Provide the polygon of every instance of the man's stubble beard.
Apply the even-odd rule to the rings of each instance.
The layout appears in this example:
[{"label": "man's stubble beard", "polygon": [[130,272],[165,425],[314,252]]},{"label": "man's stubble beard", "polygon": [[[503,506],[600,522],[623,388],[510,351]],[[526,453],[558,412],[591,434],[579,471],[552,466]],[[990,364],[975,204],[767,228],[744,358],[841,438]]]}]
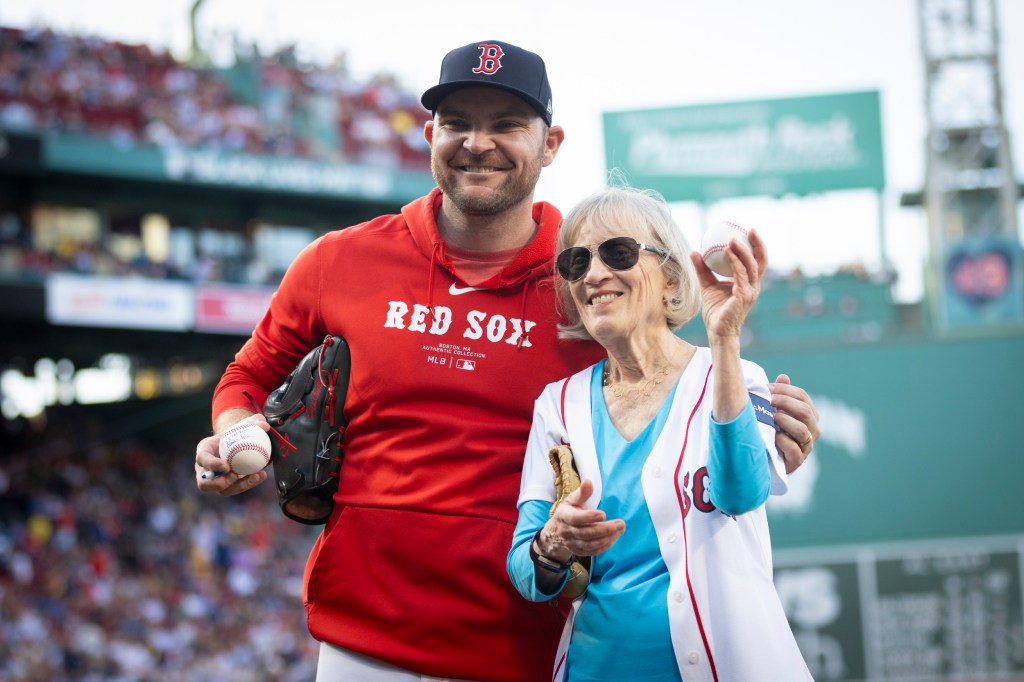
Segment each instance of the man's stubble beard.
[{"label": "man's stubble beard", "polygon": [[465,215],[474,216],[495,216],[531,197],[536,187],[543,164],[544,151],[541,147],[536,158],[524,168],[522,173],[505,179],[489,196],[484,198],[467,196],[453,179],[457,171],[453,171],[431,154],[431,168],[433,177],[445,196]]}]

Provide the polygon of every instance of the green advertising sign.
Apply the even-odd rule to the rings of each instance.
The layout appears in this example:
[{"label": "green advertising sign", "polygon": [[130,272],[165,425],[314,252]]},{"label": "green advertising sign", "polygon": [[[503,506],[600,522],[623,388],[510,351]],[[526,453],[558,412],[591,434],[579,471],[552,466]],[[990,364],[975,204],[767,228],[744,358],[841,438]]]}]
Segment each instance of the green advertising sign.
[{"label": "green advertising sign", "polygon": [[210,149],[162,148],[149,146],[121,147],[98,137],[53,134],[44,138],[44,165],[47,170],[143,180],[257,190],[346,199],[389,201],[403,203],[430,191],[434,185],[430,171],[419,172],[365,165],[224,152]]},{"label": "green advertising sign", "polygon": [[819,96],[604,113],[604,127],[607,168],[622,170],[632,185],[659,190],[667,200],[709,202],[730,197],[765,195],[802,194],[847,189],[869,188],[881,190],[885,185],[883,160],[879,92],[873,91]]}]

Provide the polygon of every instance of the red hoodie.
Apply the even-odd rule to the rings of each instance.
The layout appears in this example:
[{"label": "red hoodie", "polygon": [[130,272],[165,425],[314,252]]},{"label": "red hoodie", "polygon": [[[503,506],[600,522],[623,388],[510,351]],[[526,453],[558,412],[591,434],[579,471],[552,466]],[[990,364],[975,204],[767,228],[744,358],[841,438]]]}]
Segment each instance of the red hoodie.
[{"label": "red hoodie", "polygon": [[306,248],[290,267],[261,322],[225,372],[214,394],[213,413],[250,405],[244,390],[261,403],[302,357],[328,333],[343,336],[351,348],[352,366],[346,409],[345,456],[335,510],[307,562],[305,598],[310,632],[317,639],[431,676],[497,682],[522,682],[548,679],[564,616],[549,605],[526,602],[515,590],[504,568],[517,516],[516,502],[534,402],[546,384],[578,371],[603,355],[598,344],[557,341],[551,263],[560,215],[552,205],[537,202],[532,210],[539,231],[512,263],[490,281],[470,288],[453,269],[434,220],[442,198],[439,189],[390,215],[323,236]]}]

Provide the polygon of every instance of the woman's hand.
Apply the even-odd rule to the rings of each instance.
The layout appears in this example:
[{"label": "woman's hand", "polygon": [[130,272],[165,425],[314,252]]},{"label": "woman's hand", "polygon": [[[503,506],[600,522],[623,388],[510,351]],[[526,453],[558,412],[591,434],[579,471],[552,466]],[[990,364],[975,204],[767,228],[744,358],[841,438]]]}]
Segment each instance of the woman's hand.
[{"label": "woman's hand", "polygon": [[539,536],[537,549],[539,554],[561,562],[568,560],[570,555],[581,556],[594,556],[607,550],[615,543],[625,530],[625,522],[619,519],[608,521],[604,511],[586,508],[584,504],[593,495],[593,483],[588,479],[584,479],[577,490],[570,494],[557,508],[551,519],[546,523]]},{"label": "woman's hand", "polygon": [[765,244],[756,231],[749,231],[750,249],[736,239],[731,239],[725,253],[732,267],[734,276],[732,280],[719,280],[703,261],[700,253],[692,252],[690,257],[695,267],[701,291],[703,317],[709,340],[739,338],[739,334],[746,317],[759,295],[761,283],[767,268],[767,252]]}]

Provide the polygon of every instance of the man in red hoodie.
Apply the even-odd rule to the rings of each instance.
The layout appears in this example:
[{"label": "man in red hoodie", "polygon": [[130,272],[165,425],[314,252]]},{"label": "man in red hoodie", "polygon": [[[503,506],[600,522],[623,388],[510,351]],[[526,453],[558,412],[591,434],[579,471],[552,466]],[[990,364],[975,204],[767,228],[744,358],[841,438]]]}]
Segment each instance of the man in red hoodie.
[{"label": "man in red hoodie", "polygon": [[[551,93],[543,61],[537,55],[504,42],[486,41],[454,49],[443,60],[439,84],[427,90],[420,101],[434,116],[424,127],[437,189],[392,214],[322,236],[307,247],[291,265],[261,322],[225,371],[212,400],[216,435],[242,419],[266,423],[251,411],[248,395],[260,404],[308,351],[330,333],[346,338],[353,363],[346,403],[345,459],[333,513],[307,560],[304,600],[311,634],[322,643],[317,680],[406,681],[440,678],[484,682],[525,682],[548,679],[565,612],[521,599],[506,575],[505,562],[517,516],[516,502],[533,403],[546,384],[595,362],[602,354],[596,343],[557,341],[552,262],[560,212],[532,198],[542,168],[553,162],[565,133],[552,123]],[[772,387],[781,431],[776,444],[793,470],[803,462],[818,435],[817,415],[805,392],[783,379]],[[266,471],[238,478],[217,455],[219,436],[213,435],[197,446],[196,471],[199,490],[233,496],[264,482]],[[199,474],[207,468],[225,474],[205,479]]]}]

